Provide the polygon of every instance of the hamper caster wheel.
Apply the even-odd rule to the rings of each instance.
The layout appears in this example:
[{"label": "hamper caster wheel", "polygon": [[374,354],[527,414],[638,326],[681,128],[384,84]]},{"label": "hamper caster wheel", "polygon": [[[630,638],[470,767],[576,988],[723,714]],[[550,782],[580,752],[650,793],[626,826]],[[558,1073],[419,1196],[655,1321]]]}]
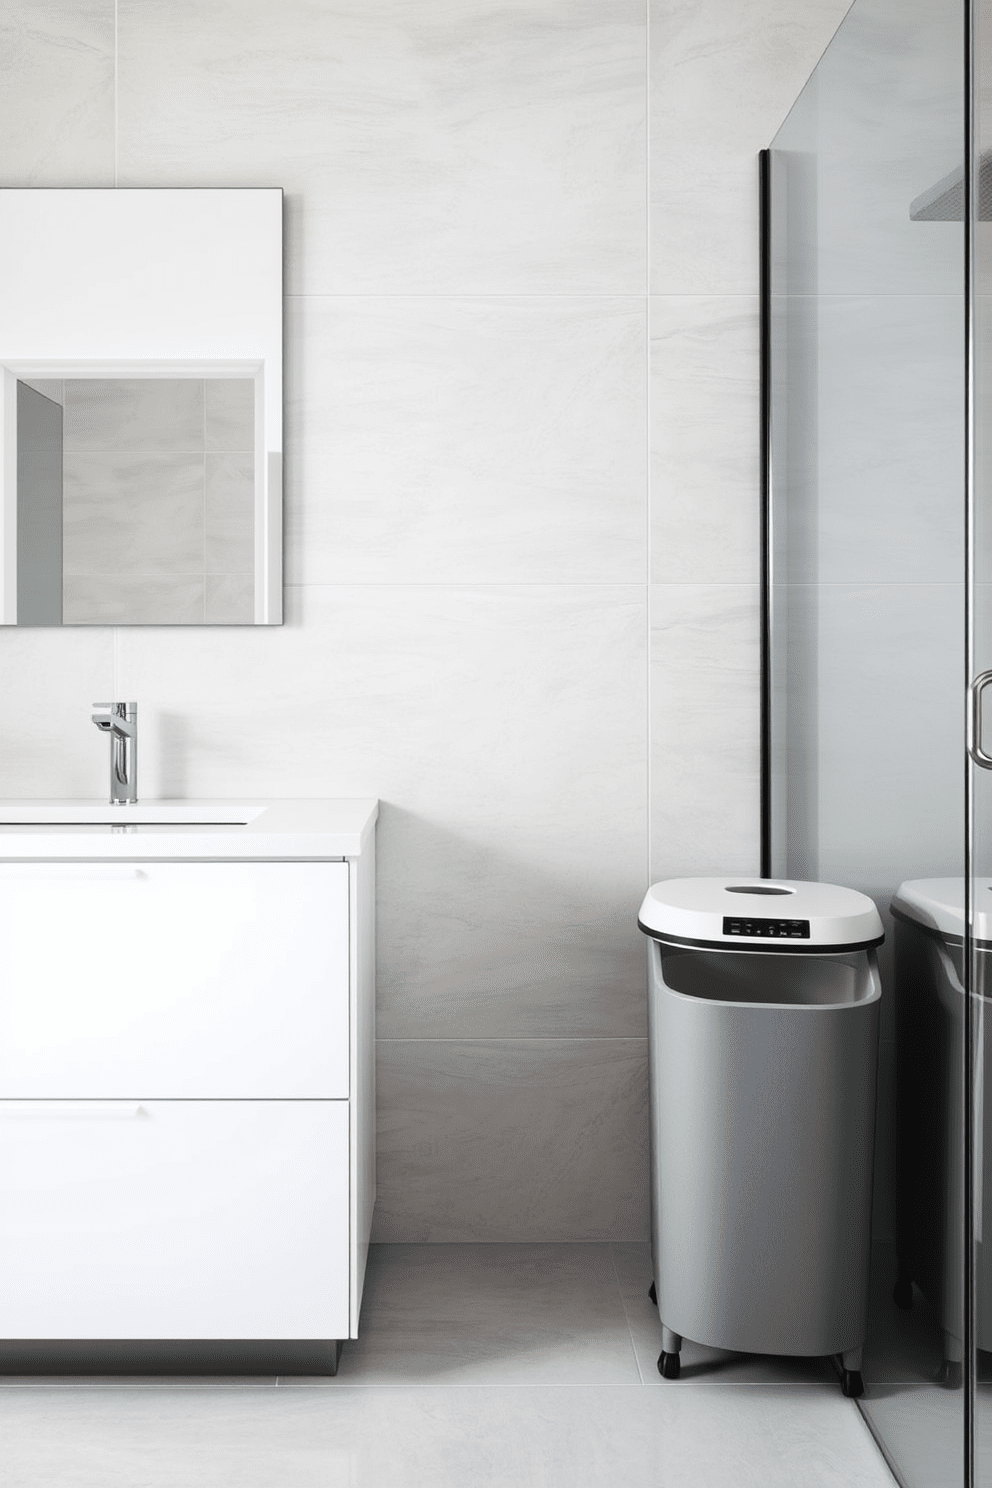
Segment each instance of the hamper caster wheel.
[{"label": "hamper caster wheel", "polygon": [[649,1300],[657,1307],[657,1295],[655,1283],[652,1282],[648,1292]]},{"label": "hamper caster wheel", "polygon": [[842,1375],[842,1392],[845,1397],[855,1399],[861,1397],[864,1391],[863,1377],[859,1370],[850,1370],[844,1369]]},{"label": "hamper caster wheel", "polygon": [[898,1278],[895,1284],[892,1295],[893,1301],[896,1307],[904,1311],[912,1310],[913,1301],[912,1282],[902,1278]]},{"label": "hamper caster wheel", "polygon": [[678,1379],[680,1374],[680,1357],[678,1353],[670,1353],[662,1351],[658,1360],[658,1369],[663,1378],[670,1380]]}]

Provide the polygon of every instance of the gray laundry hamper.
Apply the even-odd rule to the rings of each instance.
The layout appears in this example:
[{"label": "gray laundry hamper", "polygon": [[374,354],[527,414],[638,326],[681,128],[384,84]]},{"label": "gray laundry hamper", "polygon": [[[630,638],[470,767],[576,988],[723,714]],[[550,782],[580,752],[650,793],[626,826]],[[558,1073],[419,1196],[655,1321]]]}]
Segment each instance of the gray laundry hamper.
[{"label": "gray laundry hamper", "polygon": [[648,937],[653,1289],[664,1331],[658,1367],[665,1378],[678,1378],[683,1336],[713,1347],[752,1353],[842,1356],[844,1394],[860,1395],[862,1350],[866,1334],[880,987],[875,948],[885,937],[874,902],[853,890],[817,883],[706,878],[668,880],[648,889],[637,923]]}]

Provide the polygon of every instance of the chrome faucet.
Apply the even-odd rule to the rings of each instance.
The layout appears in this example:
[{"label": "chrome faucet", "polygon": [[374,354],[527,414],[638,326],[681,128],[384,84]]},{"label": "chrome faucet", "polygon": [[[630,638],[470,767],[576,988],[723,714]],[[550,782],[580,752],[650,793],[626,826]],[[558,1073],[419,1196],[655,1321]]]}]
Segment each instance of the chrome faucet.
[{"label": "chrome faucet", "polygon": [[110,775],[110,804],[133,803],[137,801],[137,702],[93,703],[94,708],[109,711],[92,714],[92,721],[99,729],[110,734],[111,746]]}]

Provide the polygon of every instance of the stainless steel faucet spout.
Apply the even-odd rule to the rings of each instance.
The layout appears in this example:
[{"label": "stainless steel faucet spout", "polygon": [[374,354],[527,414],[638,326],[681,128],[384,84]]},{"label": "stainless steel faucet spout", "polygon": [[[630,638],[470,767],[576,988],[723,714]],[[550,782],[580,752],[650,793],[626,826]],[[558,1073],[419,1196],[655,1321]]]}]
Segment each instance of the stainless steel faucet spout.
[{"label": "stainless steel faucet spout", "polygon": [[111,748],[110,771],[110,803],[116,805],[137,802],[137,702],[95,702],[92,707],[107,711],[93,714],[92,721],[100,729],[110,735]]}]

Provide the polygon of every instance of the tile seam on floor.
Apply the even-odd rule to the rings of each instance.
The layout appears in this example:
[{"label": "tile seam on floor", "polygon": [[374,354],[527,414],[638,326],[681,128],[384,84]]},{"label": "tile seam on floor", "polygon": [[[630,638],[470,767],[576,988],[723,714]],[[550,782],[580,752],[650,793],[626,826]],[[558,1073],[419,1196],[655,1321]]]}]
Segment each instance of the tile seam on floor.
[{"label": "tile seam on floor", "polygon": [[614,1250],[615,1242],[607,1242],[609,1247],[609,1256],[611,1268],[616,1282],[628,1334],[631,1349],[641,1386],[648,1384],[645,1379],[634,1339],[632,1325],[622,1282],[617,1268]]}]

